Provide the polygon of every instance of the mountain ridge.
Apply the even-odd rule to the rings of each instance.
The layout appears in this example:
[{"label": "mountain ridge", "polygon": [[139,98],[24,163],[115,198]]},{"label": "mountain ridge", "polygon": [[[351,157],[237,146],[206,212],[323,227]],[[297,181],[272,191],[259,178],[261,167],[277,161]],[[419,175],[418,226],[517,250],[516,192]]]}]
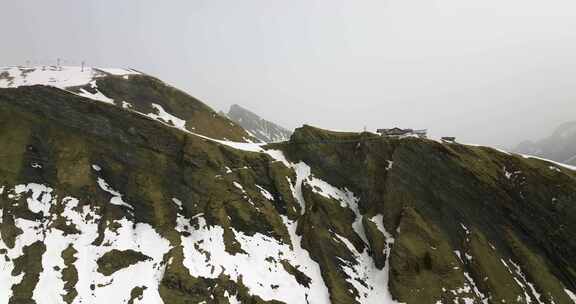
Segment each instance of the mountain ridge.
[{"label": "mountain ridge", "polygon": [[67,67],[47,66],[49,67],[14,67],[0,68],[0,88],[10,88],[35,85],[44,85],[54,87],[88,98],[120,107],[137,112],[181,129],[219,139],[225,139],[242,142],[249,142],[253,139],[240,127],[226,118],[221,116],[206,104],[182,91],[171,86],[152,76],[130,69],[113,68]]},{"label": "mountain ridge", "polygon": [[482,147],[415,138],[391,138],[369,133],[342,133],[306,126],[296,129],[289,141],[270,144],[239,143],[197,134],[144,114],[53,87],[29,86],[0,90],[0,211],[0,263],[3,270],[0,301],[10,303],[88,303],[106,301],[113,303],[398,303],[574,303],[576,284],[575,258],[576,171],[552,162]]}]

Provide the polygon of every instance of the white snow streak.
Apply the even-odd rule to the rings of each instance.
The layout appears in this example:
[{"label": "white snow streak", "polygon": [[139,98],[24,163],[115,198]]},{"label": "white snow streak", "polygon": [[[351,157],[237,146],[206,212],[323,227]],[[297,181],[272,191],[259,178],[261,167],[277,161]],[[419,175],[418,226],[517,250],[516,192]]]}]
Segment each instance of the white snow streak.
[{"label": "white snow streak", "polygon": [[264,188],[258,185],[255,185],[260,191],[263,197],[270,201],[273,201],[274,199],[273,195],[267,190]]},{"label": "white snow streak", "polygon": [[109,98],[96,89],[95,88],[96,92],[92,93],[84,89],[81,89],[79,93],[77,95],[87,98],[95,100],[114,105],[114,100]]},{"label": "white snow streak", "polygon": [[552,164],[558,167],[562,167],[567,169],[576,171],[576,166],[573,166],[557,162],[547,159],[535,156],[527,155],[522,155],[521,153],[521,157],[531,159],[529,158],[541,160]]},{"label": "white snow streak", "polygon": [[[388,287],[389,277],[389,261],[390,253],[394,240],[384,227],[381,221],[383,216],[379,215],[374,217],[370,220],[375,223],[386,239],[386,245],[384,252],[386,259],[384,268],[380,270],[375,266],[374,262],[367,249],[360,253],[355,248],[347,239],[335,233],[337,238],[343,242],[354,256],[354,263],[341,260],[343,265],[342,268],[349,277],[348,282],[351,283],[358,292],[359,296],[357,299],[360,303],[367,304],[392,304],[397,302],[393,300]],[[357,280],[362,280],[366,285],[362,284]]]},{"label": "white snow streak", "polygon": [[576,303],[576,294],[571,291],[572,290],[566,289],[565,290],[565,291],[571,300],[575,303]]},{"label": "white snow streak", "polygon": [[154,103],[152,103],[152,107],[157,111],[157,113],[153,113],[145,114],[149,117],[171,125],[179,129],[186,131],[189,131],[185,128],[186,122],[186,121],[175,116],[164,110],[164,109],[161,105]]},{"label": "white snow streak", "polygon": [[133,209],[133,207],[125,202],[123,201],[122,196],[119,192],[110,187],[108,183],[102,178],[100,177],[99,176],[97,182],[101,189],[111,194],[112,198],[110,199],[110,203],[115,205],[124,206],[129,207],[127,208]]}]

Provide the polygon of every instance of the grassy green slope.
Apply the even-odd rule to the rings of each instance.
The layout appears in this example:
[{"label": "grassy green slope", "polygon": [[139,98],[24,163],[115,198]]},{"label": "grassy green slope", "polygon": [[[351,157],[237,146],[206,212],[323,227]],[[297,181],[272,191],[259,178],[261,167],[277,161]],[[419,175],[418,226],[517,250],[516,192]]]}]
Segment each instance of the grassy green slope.
[{"label": "grassy green slope", "polygon": [[[119,76],[108,76],[95,79],[97,90],[109,98],[113,99],[116,106],[123,107],[125,102],[134,110],[145,114],[157,112],[151,104],[158,104],[167,112],[186,121],[186,129],[212,138],[244,142],[251,137],[241,127],[225,117],[219,114],[201,101],[151,76],[145,75],[130,75],[129,77]],[[72,91],[84,90],[95,93],[91,84],[81,87],[71,88]]]}]

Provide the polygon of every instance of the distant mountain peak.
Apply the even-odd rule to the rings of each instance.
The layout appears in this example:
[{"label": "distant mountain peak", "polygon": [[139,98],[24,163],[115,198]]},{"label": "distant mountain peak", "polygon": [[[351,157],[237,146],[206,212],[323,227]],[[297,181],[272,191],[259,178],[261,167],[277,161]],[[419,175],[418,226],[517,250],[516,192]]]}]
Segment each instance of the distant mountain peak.
[{"label": "distant mountain peak", "polygon": [[252,136],[264,142],[277,142],[289,140],[291,133],[293,132],[274,123],[264,119],[251,111],[244,108],[237,104],[233,104],[226,115],[230,119],[244,128]]},{"label": "distant mountain peak", "polygon": [[576,164],[576,121],[569,121],[558,126],[551,135],[543,139],[534,142],[529,140],[521,142],[514,150],[514,152],[533,155],[542,157],[569,164]]}]

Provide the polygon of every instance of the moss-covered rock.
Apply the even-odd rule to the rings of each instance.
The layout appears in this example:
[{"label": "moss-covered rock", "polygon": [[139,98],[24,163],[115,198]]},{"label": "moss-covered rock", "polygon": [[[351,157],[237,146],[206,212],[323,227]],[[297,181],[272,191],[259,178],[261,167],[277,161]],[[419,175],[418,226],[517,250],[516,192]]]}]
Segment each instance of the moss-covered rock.
[{"label": "moss-covered rock", "polygon": [[363,216],[362,225],[367,237],[368,243],[372,257],[374,261],[375,266],[379,269],[383,269],[385,266],[387,257],[386,254],[386,250],[388,245],[386,238],[379,229],[376,223],[370,220]]},{"label": "moss-covered rock", "polygon": [[281,264],[285,270],[293,276],[299,284],[308,288],[311,282],[311,279],[304,273],[299,270],[297,266],[293,266],[288,260],[280,260]]},{"label": "moss-covered rock", "polygon": [[135,264],[139,262],[149,260],[149,257],[139,252],[132,250],[120,250],[114,249],[107,252],[103,255],[97,260],[98,267],[97,271],[107,276],[111,275],[117,271]]},{"label": "moss-covered rock", "polygon": [[37,304],[32,298],[34,290],[36,287],[40,274],[43,270],[42,263],[42,256],[46,250],[46,246],[39,241],[23,248],[23,254],[14,260],[14,268],[12,272],[12,276],[24,275],[19,283],[12,286],[12,296],[9,301],[9,304]]},{"label": "moss-covered rock", "polygon": [[75,256],[77,251],[71,243],[61,254],[65,267],[62,271],[62,279],[64,282],[64,288],[65,294],[61,296],[67,304],[71,304],[74,300],[78,294],[77,290],[75,288],[78,281],[78,272],[74,264],[77,259]]},{"label": "moss-covered rock", "polygon": [[147,287],[145,286],[139,286],[133,288],[130,293],[130,298],[128,302],[128,304],[134,304],[136,300],[142,300],[143,298],[143,293],[146,288],[147,290]]}]

